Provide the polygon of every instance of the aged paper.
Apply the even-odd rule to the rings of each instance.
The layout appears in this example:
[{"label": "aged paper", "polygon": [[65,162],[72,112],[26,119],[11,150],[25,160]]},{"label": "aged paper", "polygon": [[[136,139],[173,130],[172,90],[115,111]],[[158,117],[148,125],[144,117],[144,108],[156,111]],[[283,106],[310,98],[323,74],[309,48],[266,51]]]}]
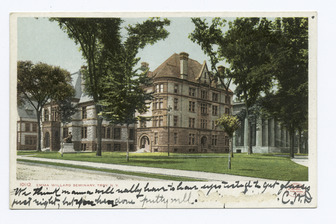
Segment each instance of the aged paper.
[{"label": "aged paper", "polygon": [[[313,208],[317,206],[317,143],[316,104],[317,96],[316,89],[317,33],[317,16],[316,12],[266,13],[234,13],[229,13],[13,13],[10,17],[10,78],[10,111],[10,197],[9,208],[14,209],[89,209],[112,208]],[[30,49],[22,38],[34,39],[34,35],[44,33],[39,24],[44,23],[52,23],[47,19],[51,17],[106,18],[119,17],[133,24],[154,17],[168,18],[172,20],[170,34],[174,37],[173,44],[181,46],[191,44],[191,40],[187,43],[173,31],[180,31],[192,17],[210,18],[219,17],[232,21],[237,17],[265,17],[271,19],[285,17],[308,17],[309,59],[309,111],[307,152],[302,157],[297,155],[296,162],[303,162],[308,169],[308,178],[304,181],[281,180],[239,175],[225,175],[225,173],[205,170],[181,169],[179,164],[184,162],[172,160],[176,165],[168,168],[155,165],[133,164],[112,164],[104,162],[94,163],[80,159],[75,162],[71,162],[74,155],[84,155],[89,151],[95,152],[95,148],[82,140],[78,148],[72,145],[74,153],[66,153],[63,143],[59,143],[60,149],[52,148],[52,139],[44,130],[41,142],[45,155],[57,152],[57,160],[34,152],[29,148],[17,148],[24,142],[32,145],[35,134],[23,137],[23,131],[33,132],[33,124],[26,130],[26,125],[32,120],[22,120],[18,112],[17,99],[17,61],[29,60],[29,54],[24,54],[25,48]],[[227,169],[229,153],[223,151],[217,154],[207,149],[202,148],[204,141],[208,141],[210,145],[216,145],[218,137],[204,138],[190,135],[186,145],[196,145],[187,151],[181,151],[179,156],[179,148],[173,146],[174,136],[170,134],[170,157],[179,160],[194,158],[196,162],[206,158],[223,159],[224,165],[217,169]],[[157,162],[151,160],[153,155],[159,164],[161,155],[166,158],[167,150],[155,147],[156,131],[151,131],[154,135],[141,135],[140,123],[133,127],[134,133],[133,151],[129,154],[130,159],[143,155],[148,164]],[[55,50],[46,54],[56,62],[44,61],[47,63],[62,67],[60,58],[64,57],[57,48],[67,47],[70,40],[65,33],[59,46],[51,47],[41,41],[41,49],[35,48],[30,60],[37,64],[41,59],[34,54],[42,54],[46,51]],[[185,50],[169,53],[161,57],[162,51],[168,51],[175,47],[169,41],[164,48],[140,51],[142,61],[155,61],[147,54],[161,59],[149,71],[153,71],[176,53],[182,57]],[[106,141],[102,153],[102,158],[106,152],[123,150],[123,125],[119,131],[121,141]],[[73,60],[68,61],[69,70],[77,66],[77,70],[87,62],[76,54]],[[168,124],[162,135],[158,132],[158,141],[164,138],[165,133],[171,127],[173,133],[173,116],[167,115],[163,123]],[[208,58],[199,59],[198,54],[189,50],[189,58],[201,64]],[[176,83],[174,79],[166,82],[168,87],[162,86],[162,92],[176,91],[168,83]],[[90,129],[81,128],[81,139],[90,136]],[[192,123],[181,111],[180,122]],[[212,126],[210,121],[204,122],[199,120],[199,127]],[[157,125],[160,126],[160,114],[151,114],[150,117],[158,117]],[[58,126],[57,138],[61,140],[61,127]],[[118,133],[114,128],[111,132],[106,131],[106,136]],[[58,37],[56,33],[50,40],[50,45]],[[282,172],[289,174],[294,171],[289,169]],[[73,130],[73,141],[75,145],[76,134]],[[191,46],[200,51],[200,45]],[[183,62],[177,62],[182,71]],[[178,91],[184,92],[180,83]],[[277,156],[287,156],[282,151]],[[277,169],[276,164],[267,169]],[[209,61],[202,68],[211,66]],[[231,170],[235,169],[234,157]],[[91,116],[89,109],[85,119]],[[48,129],[42,122],[42,130]],[[28,111],[32,109],[26,106],[23,110]],[[79,102],[84,99],[80,94]],[[75,130],[74,122],[70,127]],[[244,150],[236,146],[235,150]],[[88,109],[90,104],[83,104]],[[121,35],[127,35],[122,30]],[[260,151],[263,155],[268,152]],[[215,165],[210,162],[207,166]],[[172,107],[175,102],[170,101]],[[54,132],[47,133],[53,136]],[[176,138],[183,135],[179,133]],[[73,45],[78,50],[79,46]],[[173,66],[169,61],[168,66]],[[50,120],[52,115],[50,110]],[[80,116],[84,116],[82,111]]]}]

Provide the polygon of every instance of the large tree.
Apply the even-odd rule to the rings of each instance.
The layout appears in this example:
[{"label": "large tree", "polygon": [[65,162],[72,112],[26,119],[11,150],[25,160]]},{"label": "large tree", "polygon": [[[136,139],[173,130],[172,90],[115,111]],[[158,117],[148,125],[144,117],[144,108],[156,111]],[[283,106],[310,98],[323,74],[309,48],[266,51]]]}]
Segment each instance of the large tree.
[{"label": "large tree", "polygon": [[49,20],[58,22],[61,29],[68,34],[69,38],[73,39],[80,47],[83,57],[86,61],[86,69],[82,70],[84,76],[86,93],[91,96],[94,103],[97,120],[97,135],[98,145],[96,155],[101,157],[101,130],[102,120],[98,115],[101,111],[101,107],[97,104],[102,98],[102,88],[103,78],[107,73],[107,62],[116,55],[116,52],[118,52],[121,39],[120,34],[120,26],[122,22],[120,18],[52,18]]},{"label": "large tree", "polygon": [[[237,18],[233,21],[228,22],[228,29],[224,32],[224,28],[227,22],[223,19],[216,18],[212,20],[212,24],[208,25],[205,20],[196,19],[192,19],[195,25],[195,30],[191,35],[191,39],[201,45],[202,49],[210,58],[214,75],[218,78],[223,86],[227,89],[232,81],[236,86],[235,93],[238,99],[242,100],[245,104],[246,108],[246,115],[248,119],[248,140],[249,144],[248,153],[252,154],[252,139],[251,132],[253,116],[249,115],[250,108],[256,101],[261,94],[269,91],[272,86],[272,77],[271,75],[272,69],[267,62],[270,62],[270,53],[274,48],[274,38],[271,31],[271,22],[265,18]],[[225,61],[230,66],[218,70],[215,65],[221,61]]]},{"label": "large tree", "polygon": [[137,122],[138,118],[135,117],[135,112],[143,113],[147,111],[148,107],[147,106],[148,102],[151,98],[151,93],[146,92],[146,88],[151,84],[151,81],[147,75],[148,68],[136,69],[136,67],[140,59],[137,56],[139,50],[144,48],[147,44],[153,44],[158,41],[166,38],[169,34],[167,30],[164,27],[170,24],[169,20],[165,19],[161,20],[157,18],[153,18],[143,22],[128,26],[126,29],[128,34],[126,40],[122,43],[118,54],[110,64],[107,75],[104,79],[103,91],[104,90],[102,99],[99,104],[104,107],[102,115],[113,124],[126,124],[127,130],[127,151],[126,160],[129,161],[129,125]]},{"label": "large tree", "polygon": [[17,92],[18,96],[31,104],[35,108],[37,116],[38,128],[38,139],[37,150],[41,152],[41,123],[42,109],[48,102],[53,101],[60,101],[73,96],[74,90],[70,83],[71,81],[71,77],[69,72],[63,69],[43,63],[34,64],[29,61],[18,61],[17,66]]},{"label": "large tree", "polygon": [[278,18],[274,20],[273,25],[274,34],[277,41],[277,47],[273,53],[272,51],[272,65],[274,70],[273,74],[274,78],[277,82],[277,89],[267,94],[263,100],[263,106],[274,116],[279,119],[289,132],[290,138],[290,156],[294,158],[294,141],[295,131],[300,131],[307,129],[308,123],[308,18],[303,18],[297,17],[295,18]]},{"label": "large tree", "polygon": [[[167,32],[163,27],[170,24],[168,20],[161,20],[157,18],[153,18],[142,23],[127,27],[128,35],[125,42],[120,34],[122,20],[118,18],[51,18],[50,21],[57,21],[61,29],[67,33],[70,38],[74,40],[76,44],[79,44],[83,55],[87,62],[87,69],[83,70],[85,82],[85,90],[92,98],[95,105],[97,121],[97,136],[98,146],[96,155],[101,157],[101,136],[102,116],[98,116],[107,108],[101,106],[99,102],[104,101],[104,95],[107,87],[105,86],[107,79],[117,73],[123,72],[126,76],[131,77],[125,74],[134,68],[134,60],[140,60],[136,58],[137,51],[143,48],[148,44],[153,44],[158,40],[166,37]],[[120,89],[112,88],[111,91],[117,91]]]}]

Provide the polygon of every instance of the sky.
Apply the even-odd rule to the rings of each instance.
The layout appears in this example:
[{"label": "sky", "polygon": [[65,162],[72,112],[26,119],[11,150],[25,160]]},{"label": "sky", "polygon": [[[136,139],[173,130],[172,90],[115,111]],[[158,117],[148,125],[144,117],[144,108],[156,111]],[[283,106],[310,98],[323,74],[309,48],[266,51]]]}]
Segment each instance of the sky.
[{"label": "sky", "polygon": [[[78,46],[60,29],[56,22],[51,22],[46,18],[18,17],[18,60],[31,60],[33,63],[42,62],[52,65],[59,66],[73,73],[79,70],[81,66],[85,64]],[[188,36],[194,29],[194,25],[189,18],[178,18],[169,18],[172,24],[166,28],[170,34],[166,39],[158,42],[153,45],[149,45],[139,52],[138,56],[141,57],[140,62],[148,62],[151,72],[156,68],[174,53],[187,52],[190,58],[196,60],[202,64],[204,60],[208,60],[199,46],[191,41]],[[142,18],[123,18],[124,21],[123,26],[145,20]],[[209,67],[209,62],[207,62]]]}]

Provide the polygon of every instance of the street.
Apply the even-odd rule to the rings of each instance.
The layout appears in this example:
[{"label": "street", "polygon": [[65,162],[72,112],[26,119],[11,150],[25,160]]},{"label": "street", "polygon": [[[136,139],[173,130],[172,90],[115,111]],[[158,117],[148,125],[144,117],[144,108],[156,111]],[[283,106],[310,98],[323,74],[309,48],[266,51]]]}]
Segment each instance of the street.
[{"label": "street", "polygon": [[17,179],[20,180],[100,180],[104,181],[125,180],[133,180],[131,181],[140,180],[138,181],[145,180],[158,180],[152,178],[127,175],[119,174],[107,173],[103,172],[72,168],[47,165],[41,164],[37,164],[26,162],[17,162]]}]

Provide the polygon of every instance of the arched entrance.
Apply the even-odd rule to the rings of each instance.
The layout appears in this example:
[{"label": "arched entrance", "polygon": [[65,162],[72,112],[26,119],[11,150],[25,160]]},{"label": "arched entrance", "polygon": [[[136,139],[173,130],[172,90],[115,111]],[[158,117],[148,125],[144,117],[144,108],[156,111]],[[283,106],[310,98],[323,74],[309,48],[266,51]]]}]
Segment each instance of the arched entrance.
[{"label": "arched entrance", "polygon": [[207,137],[205,136],[204,135],[201,139],[201,152],[207,152],[207,146],[206,148],[207,142]]},{"label": "arched entrance", "polygon": [[145,135],[146,136],[142,136],[140,140],[140,146],[139,144],[140,151],[150,152],[150,142],[149,137]]},{"label": "arched entrance", "polygon": [[44,148],[50,147],[50,136],[49,132],[47,132],[45,133],[44,142]]}]

